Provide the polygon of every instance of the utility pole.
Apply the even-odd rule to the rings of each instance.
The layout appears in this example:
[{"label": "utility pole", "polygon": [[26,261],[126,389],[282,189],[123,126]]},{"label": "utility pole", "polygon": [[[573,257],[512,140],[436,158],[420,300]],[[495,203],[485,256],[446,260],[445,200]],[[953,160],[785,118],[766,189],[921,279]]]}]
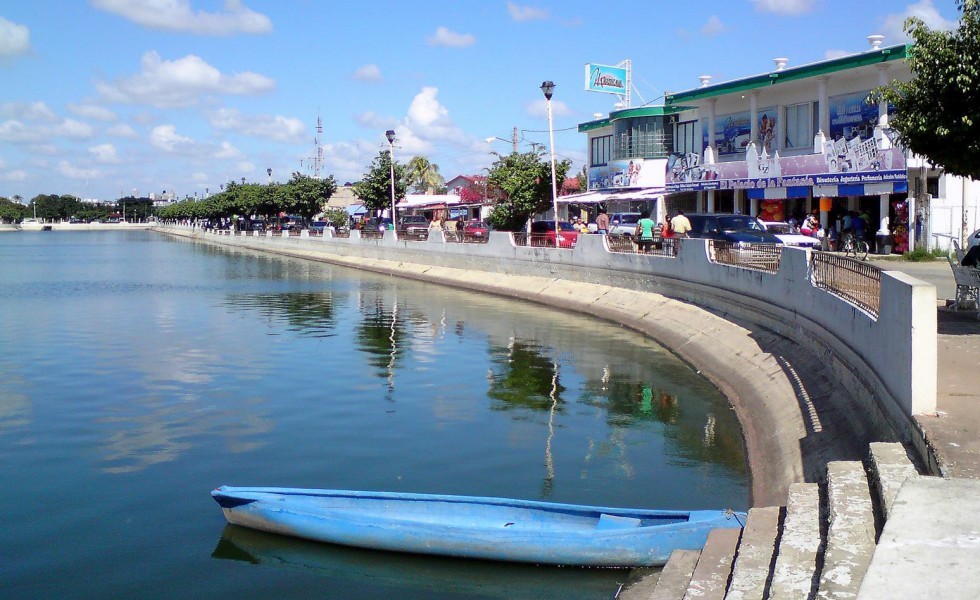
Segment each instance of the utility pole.
[{"label": "utility pole", "polygon": [[518,154],[518,128],[515,126],[512,133],[512,143],[513,151],[512,149],[513,154]]}]

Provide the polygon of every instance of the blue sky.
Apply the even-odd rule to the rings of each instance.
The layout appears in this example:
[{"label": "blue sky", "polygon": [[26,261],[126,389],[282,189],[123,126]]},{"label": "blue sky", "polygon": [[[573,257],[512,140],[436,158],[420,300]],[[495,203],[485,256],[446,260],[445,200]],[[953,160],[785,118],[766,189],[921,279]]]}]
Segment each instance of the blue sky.
[{"label": "blue sky", "polygon": [[212,193],[228,180],[266,181],[269,167],[275,180],[286,181],[293,171],[311,174],[318,113],[323,122],[324,174],[333,174],[339,182],[357,181],[386,142],[383,132],[394,128],[396,161],[422,154],[438,165],[444,177],[480,173],[494,161],[491,151],[509,152],[509,142],[485,142],[491,136],[508,139],[517,126],[523,152],[548,141],[546,108],[539,86],[546,79],[557,83],[553,103],[557,153],[580,169],[586,157],[585,136],[576,132],[576,125],[612,110],[616,96],[584,91],[584,64],[633,61],[634,106],[657,102],[663,93],[697,88],[699,75],[709,74],[715,82],[771,71],[775,56],[788,57],[790,67],[867,49],[867,34],[885,34],[885,45],[905,42],[900,23],[912,13],[936,28],[952,28],[957,17],[954,0],[718,0],[620,3],[474,0],[340,2],[313,0],[3,0],[0,9],[0,196],[58,194],[113,200],[122,194],[176,191],[179,196]]}]

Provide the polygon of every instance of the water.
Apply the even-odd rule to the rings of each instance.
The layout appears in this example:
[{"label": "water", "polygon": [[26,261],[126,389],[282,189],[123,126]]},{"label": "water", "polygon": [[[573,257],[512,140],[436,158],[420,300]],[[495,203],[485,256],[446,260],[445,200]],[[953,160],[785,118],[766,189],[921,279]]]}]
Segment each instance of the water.
[{"label": "water", "polygon": [[315,544],[228,527],[208,492],[220,484],[342,488],[515,497],[563,502],[676,509],[748,507],[748,484],[741,438],[733,414],[717,391],[664,349],[620,327],[549,308],[309,262],[215,247],[147,232],[22,232],[0,234],[0,515],[0,575],[4,598],[232,598],[610,598],[627,571],[546,568],[399,555]]}]

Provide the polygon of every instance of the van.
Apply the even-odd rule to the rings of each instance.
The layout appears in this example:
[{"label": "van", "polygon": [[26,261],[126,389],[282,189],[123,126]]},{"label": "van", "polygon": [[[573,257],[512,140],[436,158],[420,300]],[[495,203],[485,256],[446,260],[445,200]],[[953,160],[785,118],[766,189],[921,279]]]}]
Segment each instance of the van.
[{"label": "van", "polygon": [[609,234],[632,236],[635,230],[641,214],[637,212],[624,212],[622,213],[613,213],[610,217]]}]

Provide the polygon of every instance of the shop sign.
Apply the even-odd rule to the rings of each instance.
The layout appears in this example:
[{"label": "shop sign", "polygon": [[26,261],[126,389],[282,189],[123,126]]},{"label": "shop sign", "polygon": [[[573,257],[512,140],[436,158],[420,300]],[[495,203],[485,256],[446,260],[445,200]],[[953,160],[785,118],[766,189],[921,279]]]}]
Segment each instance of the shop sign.
[{"label": "shop sign", "polygon": [[[715,120],[715,133],[714,138],[716,151],[718,156],[729,156],[744,153],[751,141],[751,113],[746,111],[718,116]],[[772,154],[777,127],[777,111],[774,106],[757,110],[758,126],[758,134],[755,142],[758,147],[763,148]],[[708,128],[706,124],[701,134],[704,148],[708,145]]]},{"label": "shop sign", "polygon": [[628,75],[628,69],[623,67],[618,67],[595,64],[585,64],[585,90],[622,95],[627,95]]}]

